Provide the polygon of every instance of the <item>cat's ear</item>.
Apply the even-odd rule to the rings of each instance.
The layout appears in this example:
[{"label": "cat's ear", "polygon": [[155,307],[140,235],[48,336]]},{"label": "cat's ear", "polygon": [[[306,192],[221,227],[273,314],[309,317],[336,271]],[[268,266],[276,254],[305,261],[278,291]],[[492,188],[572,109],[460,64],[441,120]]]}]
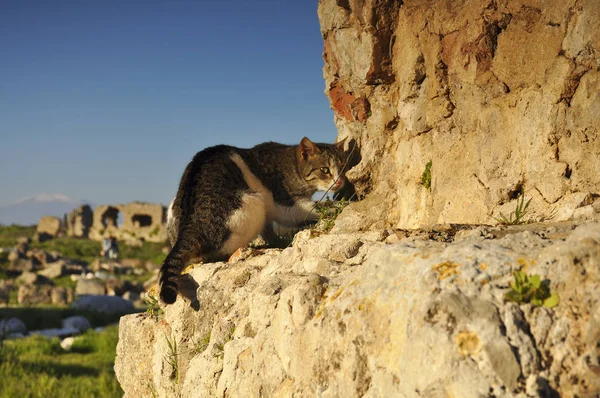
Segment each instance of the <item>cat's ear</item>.
[{"label": "cat's ear", "polygon": [[333,145],[336,151],[343,153],[345,148],[345,144],[347,137],[342,140],[335,143]]},{"label": "cat's ear", "polygon": [[321,152],[319,148],[309,139],[305,137],[301,140],[298,151],[302,159],[306,160],[309,156],[312,156]]}]

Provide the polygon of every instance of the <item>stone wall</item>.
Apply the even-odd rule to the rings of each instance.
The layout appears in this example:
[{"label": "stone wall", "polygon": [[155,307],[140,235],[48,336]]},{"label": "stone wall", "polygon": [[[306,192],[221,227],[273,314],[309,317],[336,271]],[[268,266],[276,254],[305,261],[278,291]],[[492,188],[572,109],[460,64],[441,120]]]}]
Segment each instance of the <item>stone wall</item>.
[{"label": "stone wall", "polygon": [[[137,240],[142,239],[153,242],[164,242],[166,239],[166,208],[159,204],[152,204],[146,203],[134,202],[129,204],[117,205],[100,205],[95,208],[93,214],[93,224],[89,235],[90,239],[101,240],[105,237],[112,236],[124,240]],[[118,223],[122,217],[122,224]]]},{"label": "stone wall", "polygon": [[[437,223],[493,223],[492,215],[514,211],[516,198],[522,193],[529,199],[532,219],[562,219],[589,214],[591,204],[600,193],[600,3],[596,0],[469,0],[365,0],[320,0],[318,10],[324,42],[324,76],[340,139],[355,140],[360,147],[362,161],[347,174],[366,203],[356,204],[362,229],[375,223],[400,227],[414,227]],[[428,161],[431,161],[431,184],[428,188],[421,181]],[[361,209],[372,209],[377,206],[378,210],[367,214]]]},{"label": "stone wall", "polygon": [[76,237],[87,238],[89,234],[89,231],[92,226],[93,222],[93,211],[89,205],[82,205],[72,211],[69,215],[67,219],[67,235]]}]

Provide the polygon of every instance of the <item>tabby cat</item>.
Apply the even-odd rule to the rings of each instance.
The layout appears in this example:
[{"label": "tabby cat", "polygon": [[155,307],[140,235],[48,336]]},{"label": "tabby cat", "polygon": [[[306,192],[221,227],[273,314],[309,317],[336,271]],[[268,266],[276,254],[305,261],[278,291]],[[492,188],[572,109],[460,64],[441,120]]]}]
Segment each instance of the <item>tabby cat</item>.
[{"label": "tabby cat", "polygon": [[344,187],[343,164],[343,142],[333,144],[316,144],[304,136],[299,145],[290,146],[272,142],[263,143],[249,149],[244,149],[223,145],[206,148],[196,154],[183,173],[176,197],[169,206],[167,218],[167,232],[172,248],[161,267],[160,282],[160,299],[167,304],[174,303],[177,297],[179,280],[182,270],[190,263],[217,257],[228,256],[260,235],[268,242],[273,242],[276,236],[273,230],[273,222],[286,226],[296,226],[318,218],[314,211],[314,202],[310,199],[315,192],[329,190],[335,192]]}]

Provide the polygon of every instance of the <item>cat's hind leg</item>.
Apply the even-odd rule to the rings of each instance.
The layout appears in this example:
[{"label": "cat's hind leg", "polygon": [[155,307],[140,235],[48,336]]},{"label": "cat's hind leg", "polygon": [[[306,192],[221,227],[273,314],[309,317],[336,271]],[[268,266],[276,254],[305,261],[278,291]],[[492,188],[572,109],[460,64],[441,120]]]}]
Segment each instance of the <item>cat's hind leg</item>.
[{"label": "cat's hind leg", "polygon": [[231,255],[238,249],[245,246],[258,236],[262,232],[265,225],[267,215],[264,195],[260,193],[245,193],[242,197],[242,206],[232,212],[227,221],[227,227],[229,228],[230,234],[219,251],[223,255]]}]

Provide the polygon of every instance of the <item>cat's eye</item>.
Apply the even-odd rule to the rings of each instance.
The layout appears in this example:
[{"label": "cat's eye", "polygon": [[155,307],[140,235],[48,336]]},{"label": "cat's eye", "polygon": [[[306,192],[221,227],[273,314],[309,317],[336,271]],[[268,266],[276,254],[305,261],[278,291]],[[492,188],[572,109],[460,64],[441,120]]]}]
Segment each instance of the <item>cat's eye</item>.
[{"label": "cat's eye", "polygon": [[320,170],[323,174],[330,174],[330,169],[327,167],[321,167]]}]

